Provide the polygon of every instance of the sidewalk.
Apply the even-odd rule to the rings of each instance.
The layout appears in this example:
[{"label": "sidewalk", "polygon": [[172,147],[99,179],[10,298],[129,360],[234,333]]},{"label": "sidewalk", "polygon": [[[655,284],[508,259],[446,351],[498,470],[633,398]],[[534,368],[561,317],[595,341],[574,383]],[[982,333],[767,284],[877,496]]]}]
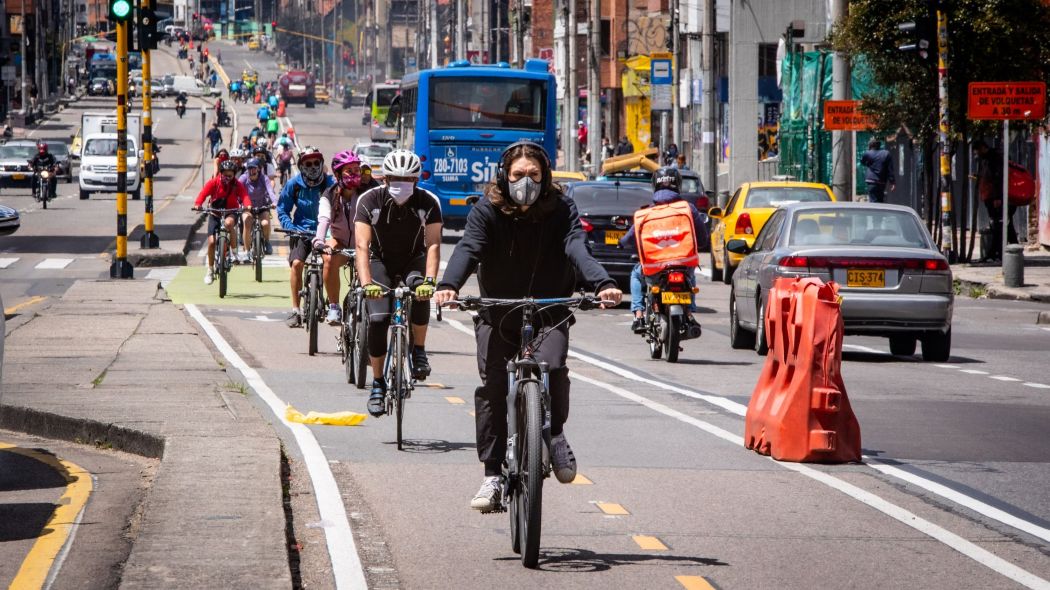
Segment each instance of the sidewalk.
[{"label": "sidewalk", "polygon": [[1024,286],[1017,288],[1005,287],[1001,263],[987,264],[982,263],[968,264],[956,264],[951,267],[954,279],[962,285],[964,292],[971,287],[982,290],[987,298],[1043,302],[1050,303],[1050,251],[1041,248],[1025,250]]},{"label": "sidewalk", "polygon": [[106,445],[162,460],[144,503],[141,524],[121,576],[122,588],[287,588],[291,586],[281,482],[280,440],[242,391],[243,386],[224,370],[185,313],[163,298],[155,281],[78,281],[59,300],[22,325],[13,327],[7,337],[0,427],[50,438]]}]

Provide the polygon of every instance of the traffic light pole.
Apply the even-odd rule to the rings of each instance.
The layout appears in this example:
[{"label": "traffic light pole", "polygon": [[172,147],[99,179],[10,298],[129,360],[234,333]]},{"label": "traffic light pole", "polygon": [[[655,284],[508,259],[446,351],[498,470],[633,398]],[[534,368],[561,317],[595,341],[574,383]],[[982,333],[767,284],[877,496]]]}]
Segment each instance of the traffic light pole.
[{"label": "traffic light pole", "polygon": [[[145,194],[144,213],[144,233],[141,239],[141,248],[146,249],[159,248],[159,239],[154,230],[154,207],[153,164],[154,160],[152,130],[151,65],[151,53],[149,45],[143,46],[140,42],[140,48],[142,56],[142,101],[143,129],[142,140],[144,152],[143,186]],[[151,0],[141,0],[141,7],[147,11],[151,8]]]},{"label": "traffic light pole", "polygon": [[117,223],[116,256],[110,268],[110,278],[133,279],[133,268],[127,259],[127,103],[128,81],[128,44],[129,26],[126,19],[116,22],[117,81]]},{"label": "traffic light pole", "polygon": [[948,58],[948,25],[946,12],[942,9],[937,9],[938,68],[939,118],[940,162],[941,182],[940,189],[940,201],[942,229],[940,247],[943,253],[950,261],[954,261],[953,251],[954,247],[954,229],[952,221],[951,166],[949,149],[948,94],[947,90]]}]

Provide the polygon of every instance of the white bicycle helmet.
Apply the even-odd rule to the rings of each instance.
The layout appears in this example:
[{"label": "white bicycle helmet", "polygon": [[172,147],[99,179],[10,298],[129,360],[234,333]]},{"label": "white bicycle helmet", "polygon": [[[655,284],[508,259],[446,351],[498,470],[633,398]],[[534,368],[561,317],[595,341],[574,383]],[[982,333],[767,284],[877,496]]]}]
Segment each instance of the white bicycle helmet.
[{"label": "white bicycle helmet", "polygon": [[248,154],[243,149],[237,148],[230,152],[230,157],[235,158],[244,159],[248,157]]},{"label": "white bicycle helmet", "polygon": [[268,140],[265,138],[259,138],[256,142],[256,147],[264,148],[264,149],[268,147]]},{"label": "white bicycle helmet", "polygon": [[396,149],[387,154],[383,161],[382,168],[384,176],[392,177],[418,178],[421,173],[421,163],[420,159],[417,155],[410,151],[402,149]]}]

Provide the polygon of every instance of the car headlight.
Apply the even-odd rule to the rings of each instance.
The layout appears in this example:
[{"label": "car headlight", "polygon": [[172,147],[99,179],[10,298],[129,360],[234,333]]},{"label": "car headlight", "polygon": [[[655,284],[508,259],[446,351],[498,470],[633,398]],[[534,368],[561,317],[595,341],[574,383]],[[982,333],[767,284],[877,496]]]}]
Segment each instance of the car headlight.
[{"label": "car headlight", "polygon": [[83,171],[88,172],[93,172],[93,166],[89,164],[87,165],[82,166]]}]

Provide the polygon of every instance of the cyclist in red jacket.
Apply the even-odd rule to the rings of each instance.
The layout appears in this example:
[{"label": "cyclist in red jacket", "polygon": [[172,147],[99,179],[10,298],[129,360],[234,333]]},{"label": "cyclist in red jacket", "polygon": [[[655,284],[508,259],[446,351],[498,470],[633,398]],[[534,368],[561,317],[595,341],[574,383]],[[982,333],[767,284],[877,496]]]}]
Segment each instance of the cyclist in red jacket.
[{"label": "cyclist in red jacket", "polygon": [[[233,210],[221,212],[223,224],[233,239],[236,239],[236,233],[234,229],[236,210],[251,207],[250,198],[243,184],[236,179],[237,165],[231,160],[221,161],[219,174],[207,182],[198,195],[193,207],[194,210],[202,210],[202,205],[208,200],[208,208]],[[220,218],[219,213],[209,213],[207,269],[204,278],[205,284],[212,284],[214,277],[215,238],[219,228]],[[223,257],[228,254],[223,252]]]}]

